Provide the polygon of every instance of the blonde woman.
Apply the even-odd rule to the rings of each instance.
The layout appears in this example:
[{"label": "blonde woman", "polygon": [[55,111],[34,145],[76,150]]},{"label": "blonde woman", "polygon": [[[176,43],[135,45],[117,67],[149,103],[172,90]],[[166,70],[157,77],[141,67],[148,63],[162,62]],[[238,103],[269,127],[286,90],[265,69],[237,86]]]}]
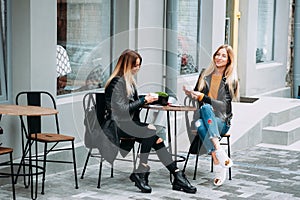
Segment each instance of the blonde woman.
[{"label": "blonde woman", "polygon": [[[138,168],[130,175],[130,179],[143,193],[151,193],[152,189],[149,185],[149,180],[150,168],[148,164],[148,159],[151,148],[155,149],[160,160],[168,170],[169,172],[173,174],[174,178],[172,185],[172,189],[182,191],[189,193],[196,193],[197,189],[191,185],[182,171],[177,168],[176,164],[173,160],[171,155],[167,150],[162,139],[156,135],[155,127],[141,122],[139,117],[141,108],[146,104],[158,100],[158,98],[148,94],[144,98],[139,98],[136,87],[136,83],[134,77],[138,72],[142,63],[142,57],[135,51],[127,49],[122,53],[112,74],[108,80],[105,87],[105,94],[107,110],[110,118],[114,120],[118,127],[118,137],[121,138],[129,137],[130,138],[135,137],[137,141],[141,143],[140,158],[140,162]],[[121,144],[120,147],[128,151],[133,147],[134,143]]]},{"label": "blonde woman", "polygon": [[232,161],[221,147],[219,141],[223,135],[227,133],[231,125],[232,111],[231,101],[239,101],[239,86],[236,67],[234,63],[234,54],[232,48],[227,45],[222,45],[213,53],[212,61],[208,68],[203,71],[200,75],[194,91],[186,89],[185,85],[183,89],[186,94],[199,101],[200,108],[199,113],[200,119],[196,121],[195,125],[198,133],[208,153],[211,154],[214,164],[215,177],[213,182],[215,186],[219,186],[223,184],[226,178],[226,169],[233,165]]}]

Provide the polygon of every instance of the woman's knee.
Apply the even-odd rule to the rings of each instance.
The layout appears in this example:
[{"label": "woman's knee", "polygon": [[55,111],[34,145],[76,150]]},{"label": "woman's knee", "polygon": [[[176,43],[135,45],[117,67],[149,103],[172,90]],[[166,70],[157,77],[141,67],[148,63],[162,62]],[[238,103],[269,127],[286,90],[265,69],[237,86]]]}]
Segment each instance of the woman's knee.
[{"label": "woman's knee", "polygon": [[153,148],[156,150],[158,150],[165,147],[165,145],[162,139],[160,138],[159,137],[153,145]]},{"label": "woman's knee", "polygon": [[203,139],[204,135],[205,136],[207,132],[207,130],[204,124],[202,119],[200,119],[196,121],[195,124],[195,125],[197,129],[197,131],[200,137]]},{"label": "woman's knee", "polygon": [[209,104],[205,104],[201,106],[200,111],[201,112],[211,112],[212,110],[212,106]]},{"label": "woman's knee", "polygon": [[158,144],[164,141],[163,140],[163,139],[159,137],[156,141],[156,144]]}]

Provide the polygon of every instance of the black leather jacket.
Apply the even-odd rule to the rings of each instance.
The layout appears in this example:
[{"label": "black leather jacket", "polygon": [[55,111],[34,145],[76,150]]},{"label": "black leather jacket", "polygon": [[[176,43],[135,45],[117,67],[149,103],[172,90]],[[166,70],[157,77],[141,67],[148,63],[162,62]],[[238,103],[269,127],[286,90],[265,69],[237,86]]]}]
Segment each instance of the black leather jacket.
[{"label": "black leather jacket", "polygon": [[108,113],[112,116],[110,117],[117,122],[129,122],[131,121],[140,122],[140,118],[139,116],[141,108],[145,103],[144,99],[140,99],[138,98],[138,94],[136,88],[134,88],[135,91],[133,95],[129,97],[127,96],[125,79],[122,77],[114,77],[111,81],[107,88],[105,90],[105,97],[107,109]]},{"label": "black leather jacket", "polygon": [[[134,88],[134,94],[129,97],[127,95],[125,79],[122,77],[114,77],[106,88],[105,91],[105,97],[107,117],[113,120],[116,124],[118,128],[118,137],[124,137],[124,135],[131,137],[131,136],[139,138],[146,132],[145,129],[140,129],[141,127],[145,127],[147,124],[140,122],[140,116],[139,118],[140,111],[145,102],[143,98],[139,99],[138,94],[136,88]],[[124,151],[119,151],[123,157],[127,155],[134,146],[134,140],[121,140],[120,147]]]},{"label": "black leather jacket", "polygon": [[[202,106],[204,102],[205,103],[211,104],[213,108],[215,115],[225,121],[230,125],[230,121],[232,117],[232,104],[231,106],[232,98],[229,89],[228,85],[226,83],[226,79],[224,76],[222,79],[219,87],[217,99],[213,99],[208,96],[212,74],[208,76],[204,77],[205,82],[205,86],[201,92],[205,94],[202,101],[199,104],[199,106]],[[196,91],[198,91],[198,81],[194,89]],[[199,79],[201,75],[200,73],[199,77]]]}]

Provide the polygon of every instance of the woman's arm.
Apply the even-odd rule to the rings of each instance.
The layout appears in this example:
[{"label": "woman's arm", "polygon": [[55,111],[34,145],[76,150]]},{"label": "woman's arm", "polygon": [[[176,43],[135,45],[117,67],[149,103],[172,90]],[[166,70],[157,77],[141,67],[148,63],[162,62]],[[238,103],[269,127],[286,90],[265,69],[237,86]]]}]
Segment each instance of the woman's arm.
[{"label": "woman's arm", "polygon": [[140,99],[130,101],[130,100],[127,95],[125,80],[123,78],[119,77],[115,77],[106,89],[105,92],[108,97],[106,101],[109,106],[116,117],[124,119],[131,119],[131,114],[138,110],[143,106],[145,102],[143,101],[138,100]]}]

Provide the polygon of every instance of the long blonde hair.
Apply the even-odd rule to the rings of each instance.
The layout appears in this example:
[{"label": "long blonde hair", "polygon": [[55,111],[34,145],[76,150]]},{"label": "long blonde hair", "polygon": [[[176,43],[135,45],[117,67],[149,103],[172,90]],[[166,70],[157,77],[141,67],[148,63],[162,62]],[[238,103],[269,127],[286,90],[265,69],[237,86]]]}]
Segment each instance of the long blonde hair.
[{"label": "long blonde hair", "polygon": [[133,94],[134,90],[135,85],[136,87],[136,82],[134,78],[134,76],[131,71],[132,68],[136,66],[136,61],[139,57],[140,61],[140,64],[142,64],[142,58],[140,54],[133,50],[127,49],[124,51],[123,51],[119,58],[115,68],[111,75],[107,81],[105,87],[106,88],[110,83],[113,78],[117,76],[122,77],[124,77],[126,85],[126,89],[127,93],[128,96],[132,94]]},{"label": "long blonde hair", "polygon": [[215,52],[212,57],[212,60],[209,66],[204,71],[198,81],[198,90],[201,91],[205,87],[205,83],[204,78],[205,77],[213,73],[217,67],[214,61],[214,59],[220,49],[225,49],[228,55],[228,62],[226,68],[224,72],[224,76],[226,79],[226,83],[229,87],[229,90],[233,101],[239,101],[239,85],[238,80],[237,69],[235,63],[234,53],[232,47],[228,45],[221,45]]}]

